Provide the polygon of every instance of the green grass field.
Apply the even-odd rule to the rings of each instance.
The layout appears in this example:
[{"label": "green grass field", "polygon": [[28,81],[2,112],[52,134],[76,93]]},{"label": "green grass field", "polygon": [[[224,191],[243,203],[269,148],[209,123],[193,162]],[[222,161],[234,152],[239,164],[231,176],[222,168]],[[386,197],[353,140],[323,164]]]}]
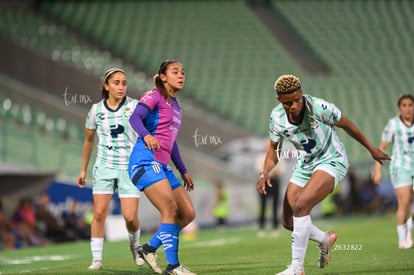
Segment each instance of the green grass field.
[{"label": "green grass field", "polygon": [[[394,214],[382,216],[362,216],[342,218],[320,219],[313,222],[324,230],[335,230],[340,237],[333,248],[331,261],[327,267],[323,269],[317,267],[318,250],[314,242],[309,243],[305,263],[305,274],[414,274],[414,249],[404,250],[397,249],[397,241]],[[229,275],[236,274],[250,274],[254,275],[273,274],[282,270],[290,263],[291,256],[290,239],[290,232],[283,229],[279,237],[271,237],[257,238],[255,227],[251,227],[224,229],[211,229],[198,232],[195,240],[181,240],[180,245],[180,258],[182,263],[198,274],[206,274],[210,275],[219,274]],[[104,269],[100,271],[85,271],[91,259],[88,241],[59,245],[50,245],[46,247],[26,249],[0,253],[0,274],[19,274],[23,273],[40,274],[153,274],[147,266],[141,267],[135,266],[128,248],[128,241],[114,242],[106,242],[104,249]],[[165,268],[165,260],[164,253],[160,249],[159,256],[161,266]],[[143,235],[142,242],[146,241],[150,235]]]}]

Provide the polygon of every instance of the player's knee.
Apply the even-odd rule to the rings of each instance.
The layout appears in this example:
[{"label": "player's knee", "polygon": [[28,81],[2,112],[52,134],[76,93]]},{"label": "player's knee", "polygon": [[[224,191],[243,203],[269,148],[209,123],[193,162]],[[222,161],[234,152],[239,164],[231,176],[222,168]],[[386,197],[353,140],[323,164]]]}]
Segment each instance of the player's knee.
[{"label": "player's knee", "polygon": [[178,208],[175,202],[173,200],[172,202],[168,204],[163,208],[165,209],[161,209],[161,216],[163,216],[172,219],[177,219],[178,215],[179,215]]},{"label": "player's knee", "polygon": [[105,222],[106,217],[107,215],[107,211],[103,210],[95,210],[94,213],[93,218],[96,222],[100,223],[101,222]]},{"label": "player's knee", "polygon": [[129,228],[133,227],[137,227],[138,223],[139,225],[138,218],[136,216],[132,216],[131,215],[127,216],[124,216],[124,219],[127,227]]},{"label": "player's knee", "polygon": [[194,220],[196,216],[196,212],[195,212],[194,208],[191,208],[191,210],[188,210],[187,217],[187,219],[191,220],[189,222],[193,221]]},{"label": "player's knee", "polygon": [[308,203],[306,201],[299,199],[295,202],[295,203],[292,208],[294,217],[295,216],[301,216],[309,214],[310,211]]},{"label": "player's knee", "polygon": [[194,209],[193,208],[191,209],[187,209],[185,213],[179,214],[178,219],[178,220],[182,220],[179,222],[182,227],[184,227],[190,223],[195,219],[196,214]]}]

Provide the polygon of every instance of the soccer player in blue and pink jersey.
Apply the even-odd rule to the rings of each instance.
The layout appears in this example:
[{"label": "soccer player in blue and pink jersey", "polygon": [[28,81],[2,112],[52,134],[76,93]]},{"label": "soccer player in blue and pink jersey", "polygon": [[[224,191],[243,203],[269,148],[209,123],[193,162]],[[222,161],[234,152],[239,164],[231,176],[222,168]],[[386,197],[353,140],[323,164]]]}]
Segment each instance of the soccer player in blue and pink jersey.
[{"label": "soccer player in blue and pink jersey", "polygon": [[[159,210],[161,217],[161,223],[158,230],[147,243],[142,246],[138,251],[154,272],[162,274],[162,270],[157,262],[156,250],[162,245],[164,249],[168,265],[164,274],[189,275],[195,274],[181,265],[178,256],[178,244],[180,231],[195,218],[195,211],[187,192],[194,189],[194,184],[181,157],[176,140],[182,121],[182,112],[176,96],[177,92],[183,89],[185,80],[184,70],[181,64],[175,60],[167,60],[160,65],[158,73],[154,76],[155,88],[142,96],[129,121],[131,125],[139,135],[130,157],[129,166],[129,174],[132,181],[140,191],[143,191],[152,204]],[[184,187],[175,176],[169,164],[172,159],[184,182]]]},{"label": "soccer player in blue and pink jersey", "polygon": [[[396,214],[398,246],[401,250],[413,247],[412,234],[412,216],[406,221],[409,211],[412,194],[412,190],[414,183],[414,97],[409,94],[404,94],[399,97],[397,105],[399,113],[389,120],[382,133],[380,148],[385,151],[392,142],[392,159],[390,163],[390,175],[397,199],[398,203]],[[375,184],[380,184],[381,180],[381,165],[375,164],[372,178]]]},{"label": "soccer player in blue and pink jersey", "polygon": [[390,159],[388,155],[371,143],[357,127],[354,123],[347,119],[335,105],[322,99],[311,96],[303,93],[299,78],[293,75],[282,75],[276,81],[274,86],[279,104],[273,109],[270,117],[269,136],[271,144],[267,151],[262,171],[257,184],[257,188],[260,193],[266,194],[265,184],[272,186],[269,179],[269,173],[279,161],[279,151],[284,140],[292,143],[298,151],[298,160],[286,190],[283,204],[282,217],[283,226],[292,231],[292,261],[287,269],[277,274],[284,275],[305,274],[303,265],[307,247],[309,240],[317,241],[320,251],[318,266],[323,269],[328,263],[330,256],[330,250],[337,237],[333,231],[325,232],[316,227],[311,220],[310,213],[314,206],[324,199],[344,177],[349,166],[345,149],[338,137],[335,130],[335,126],[344,129],[346,133],[363,145],[371,154],[372,158],[382,164],[384,160]]}]

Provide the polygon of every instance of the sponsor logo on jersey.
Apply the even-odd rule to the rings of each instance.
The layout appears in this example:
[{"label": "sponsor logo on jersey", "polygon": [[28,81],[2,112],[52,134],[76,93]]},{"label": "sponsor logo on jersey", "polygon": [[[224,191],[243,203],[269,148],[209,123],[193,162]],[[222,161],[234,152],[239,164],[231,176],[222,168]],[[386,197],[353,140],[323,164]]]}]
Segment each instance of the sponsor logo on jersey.
[{"label": "sponsor logo on jersey", "polygon": [[124,131],[124,127],[122,125],[118,124],[116,125],[112,125],[110,126],[111,132],[111,137],[113,138],[117,138],[120,133],[121,135]]},{"label": "sponsor logo on jersey", "polygon": [[161,172],[161,168],[159,164],[156,162],[152,162],[152,168],[155,173],[159,173]]}]

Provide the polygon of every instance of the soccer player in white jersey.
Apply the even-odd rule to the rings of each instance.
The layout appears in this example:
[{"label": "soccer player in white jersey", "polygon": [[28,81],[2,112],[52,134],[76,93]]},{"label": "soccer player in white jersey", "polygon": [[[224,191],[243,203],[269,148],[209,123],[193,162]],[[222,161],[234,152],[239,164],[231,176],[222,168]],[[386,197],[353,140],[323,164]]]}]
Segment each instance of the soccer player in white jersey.
[{"label": "soccer player in white jersey", "polygon": [[[392,150],[392,159],[390,163],[390,173],[391,181],[394,187],[398,203],[396,215],[398,242],[398,247],[401,249],[411,248],[413,244],[411,235],[412,225],[412,216],[406,221],[408,215],[411,198],[411,194],[414,182],[414,97],[409,94],[402,94],[399,98],[397,103],[399,114],[388,121],[382,133],[381,142],[379,148],[385,151],[390,143],[393,143]],[[381,165],[375,164],[372,178],[375,184],[380,184],[381,180]]]},{"label": "soccer player in white jersey", "polygon": [[261,194],[266,194],[265,185],[271,185],[269,178],[269,173],[279,160],[280,149],[284,140],[290,141],[295,147],[298,153],[298,160],[286,190],[282,213],[282,223],[284,227],[292,231],[292,260],[287,269],[277,274],[282,275],[305,274],[304,267],[304,260],[309,240],[317,241],[320,253],[317,266],[324,269],[330,258],[330,250],[337,237],[334,232],[324,232],[312,224],[310,213],[313,207],[327,196],[344,177],[349,166],[345,150],[335,131],[335,126],[342,128],[353,138],[362,144],[371,154],[374,159],[382,164],[384,160],[390,159],[386,153],[372,145],[354,123],[347,119],[335,105],[324,100],[303,93],[299,78],[293,75],[281,75],[276,81],[274,86],[279,104],[272,110],[270,118],[269,133],[271,145],[267,151],[263,166],[263,170],[259,177],[257,189]]},{"label": "soccer player in white jersey", "polygon": [[102,269],[102,258],[105,222],[113,193],[118,192],[121,204],[121,209],[129,236],[131,253],[136,264],[140,266],[146,262],[137,254],[137,250],[140,245],[140,223],[137,215],[140,195],[139,191],[129,179],[128,170],[128,165],[130,153],[138,135],[129,125],[129,119],[138,101],[126,96],[127,88],[127,79],[124,71],[117,68],[111,68],[103,75],[102,100],[92,105],[86,120],[86,134],[83,146],[82,164],[78,180],[78,187],[84,187],[88,164],[93,149],[95,134],[98,136],[97,153],[96,161],[93,170],[93,217],[91,227],[91,241],[92,263],[87,269],[92,270]]}]

